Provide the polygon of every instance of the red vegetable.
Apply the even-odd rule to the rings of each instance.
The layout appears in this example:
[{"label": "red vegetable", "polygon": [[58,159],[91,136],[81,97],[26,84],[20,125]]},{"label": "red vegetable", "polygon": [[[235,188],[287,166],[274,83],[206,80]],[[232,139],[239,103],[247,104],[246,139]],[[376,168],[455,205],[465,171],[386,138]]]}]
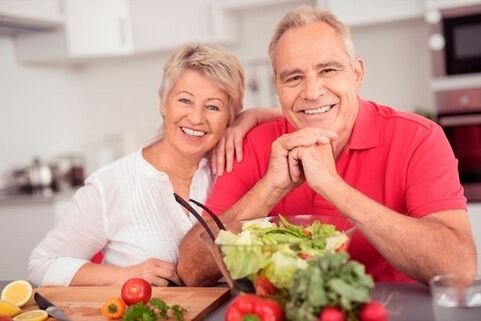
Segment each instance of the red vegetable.
[{"label": "red vegetable", "polygon": [[325,307],[321,312],[319,316],[319,321],[343,321],[345,320],[344,313],[339,308],[333,307]]},{"label": "red vegetable", "polygon": [[257,295],[260,296],[271,296],[275,295],[277,291],[275,287],[270,280],[263,276],[260,276],[255,279],[254,284],[255,290]]},{"label": "red vegetable", "polygon": [[125,282],[121,290],[121,298],[127,305],[131,305],[140,302],[147,304],[151,298],[152,290],[150,283],[145,280],[141,278],[132,278]]},{"label": "red vegetable", "polygon": [[309,254],[305,252],[299,252],[298,255],[298,257],[304,260],[308,260],[312,258],[312,255]]},{"label": "red vegetable", "polygon": [[13,319],[11,317],[7,316],[0,316],[0,321],[12,321]]},{"label": "red vegetable", "polygon": [[363,306],[360,312],[360,320],[363,321],[388,321],[388,314],[383,304],[380,303],[375,301],[371,301]]},{"label": "red vegetable", "polygon": [[284,316],[283,309],[280,303],[272,299],[265,298],[258,296],[249,294],[245,294],[239,296],[232,301],[228,307],[225,316],[225,321],[245,321],[249,320],[268,321],[284,321]]}]

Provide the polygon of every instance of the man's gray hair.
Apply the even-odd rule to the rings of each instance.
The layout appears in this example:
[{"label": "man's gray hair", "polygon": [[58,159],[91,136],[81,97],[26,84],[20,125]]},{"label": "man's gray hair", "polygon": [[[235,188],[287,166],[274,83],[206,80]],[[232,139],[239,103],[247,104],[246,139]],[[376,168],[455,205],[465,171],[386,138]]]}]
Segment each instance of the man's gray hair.
[{"label": "man's gray hair", "polygon": [[330,26],[343,38],[346,52],[353,62],[356,56],[349,27],[336,18],[337,17],[327,10],[324,10],[307,5],[301,5],[288,12],[282,19],[277,26],[268,48],[268,52],[274,69],[275,71],[275,61],[274,61],[276,46],[283,34],[290,29],[304,26],[312,22],[324,22]]}]

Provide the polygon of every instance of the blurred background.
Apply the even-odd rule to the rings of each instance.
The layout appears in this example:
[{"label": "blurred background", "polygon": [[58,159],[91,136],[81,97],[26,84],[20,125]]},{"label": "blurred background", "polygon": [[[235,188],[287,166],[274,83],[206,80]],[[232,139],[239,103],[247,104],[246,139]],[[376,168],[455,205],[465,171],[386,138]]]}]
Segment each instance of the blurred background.
[{"label": "blurred background", "polygon": [[[443,67],[441,72],[436,71],[437,57],[446,47],[446,37],[439,29],[444,16],[478,10],[481,5],[481,0],[252,0],[0,0],[0,220],[3,226],[16,226],[0,235],[0,279],[25,277],[26,261],[32,248],[60,217],[75,189],[82,184],[83,178],[97,168],[121,156],[134,151],[161,125],[157,92],[161,78],[162,68],[173,49],[188,41],[216,43],[226,46],[238,56],[246,71],[246,88],[245,107],[278,108],[277,98],[271,82],[271,68],[267,53],[267,46],[276,24],[288,10],[304,3],[332,10],[339,18],[350,26],[357,54],[365,59],[366,75],[361,95],[365,98],[403,110],[414,111],[435,119],[440,109],[438,94],[468,89],[468,98],[480,96],[478,106],[481,110],[481,70],[475,69],[451,74]],[[474,196],[469,207],[481,217],[481,207]],[[475,53],[481,58],[479,43]],[[2,246],[8,242],[16,246]]]}]

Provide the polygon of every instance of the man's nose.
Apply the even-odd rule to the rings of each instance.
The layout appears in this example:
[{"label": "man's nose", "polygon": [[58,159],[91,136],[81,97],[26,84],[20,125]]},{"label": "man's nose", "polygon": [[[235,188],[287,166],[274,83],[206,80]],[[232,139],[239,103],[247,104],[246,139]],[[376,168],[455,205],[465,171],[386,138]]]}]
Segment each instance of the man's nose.
[{"label": "man's nose", "polygon": [[303,98],[307,100],[317,100],[320,96],[324,94],[325,91],[322,80],[317,77],[307,77],[304,83],[303,94]]}]

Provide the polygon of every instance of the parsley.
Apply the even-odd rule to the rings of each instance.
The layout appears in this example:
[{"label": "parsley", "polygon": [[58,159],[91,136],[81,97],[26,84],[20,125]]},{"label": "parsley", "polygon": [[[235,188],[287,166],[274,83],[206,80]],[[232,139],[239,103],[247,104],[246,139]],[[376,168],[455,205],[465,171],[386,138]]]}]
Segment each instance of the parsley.
[{"label": "parsley", "polygon": [[343,310],[346,316],[347,321],[354,320],[358,320],[356,316],[359,310],[363,304],[368,302],[370,298],[370,293],[374,285],[372,277],[366,274],[363,265],[350,259],[347,253],[326,253],[324,256],[315,258],[309,261],[307,269],[303,270],[297,270],[294,275],[292,285],[289,291],[290,297],[285,307],[287,319],[295,321],[311,321],[318,320],[319,313],[325,306],[336,306]]},{"label": "parsley", "polygon": [[184,321],[184,315],[187,310],[181,306],[177,304],[170,306],[164,301],[159,298],[152,298],[148,305],[141,302],[135,304],[128,307],[123,317],[123,321],[155,321],[159,318],[163,319],[167,319],[171,317],[178,321]]}]

